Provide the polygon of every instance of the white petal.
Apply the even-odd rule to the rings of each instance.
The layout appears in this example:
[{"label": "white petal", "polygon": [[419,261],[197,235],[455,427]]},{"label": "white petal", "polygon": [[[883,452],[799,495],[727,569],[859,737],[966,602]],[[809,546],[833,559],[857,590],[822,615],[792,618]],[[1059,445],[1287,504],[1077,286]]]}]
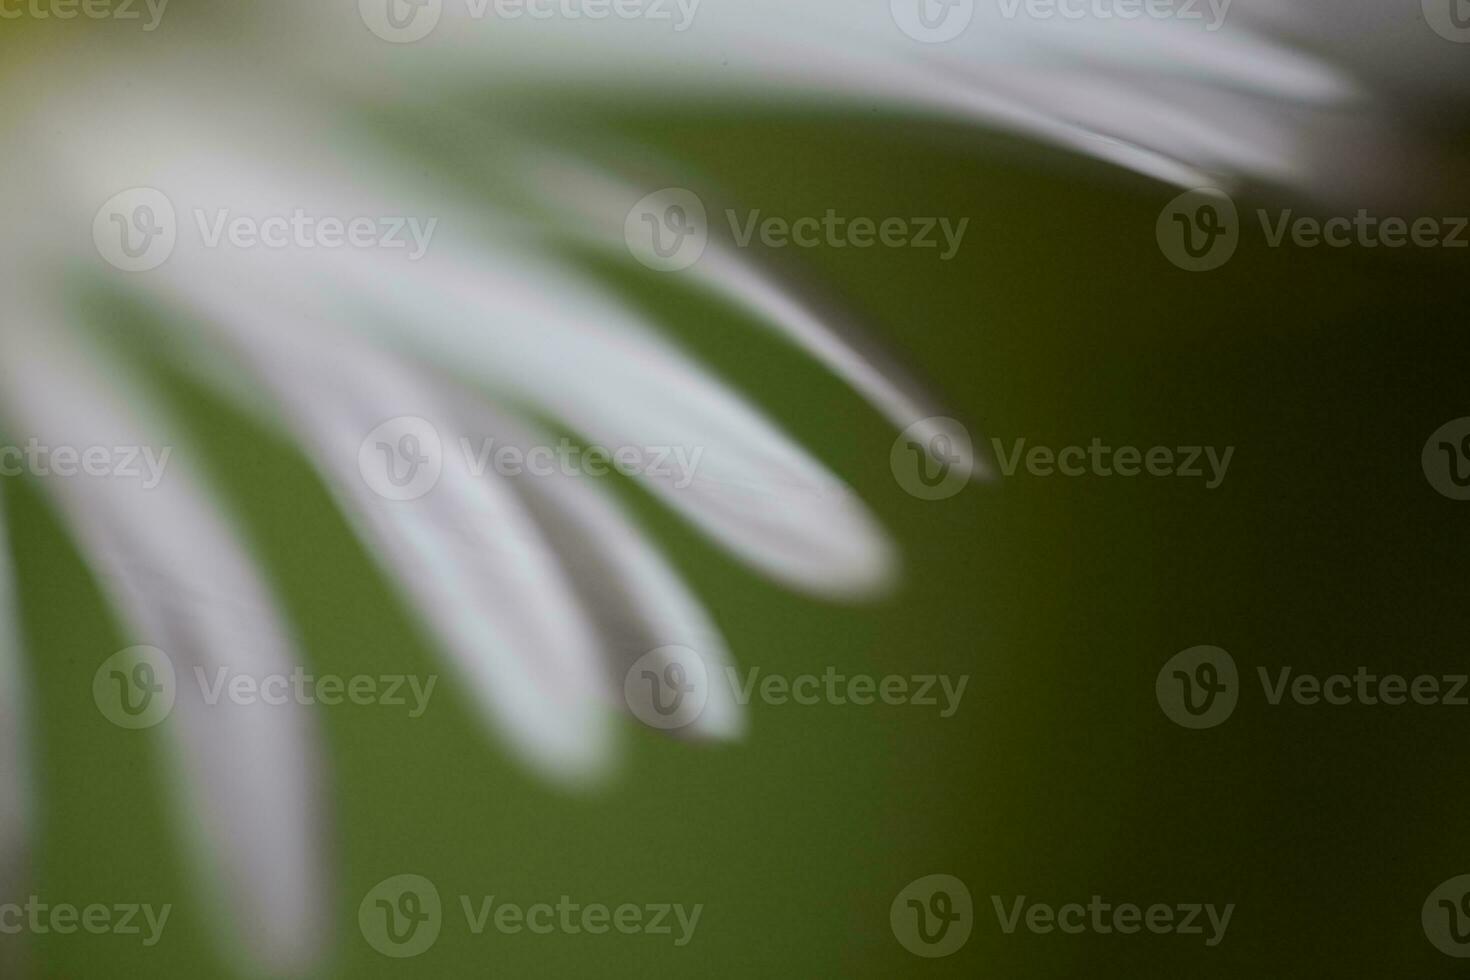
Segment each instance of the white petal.
[{"label": "white petal", "polygon": [[[919,424],[916,436],[927,446],[925,422],[947,414],[930,395],[872,341],[834,312],[822,313],[725,241],[712,238],[700,259],[681,274],[750,315],[755,323],[780,335],[826,367],[884,414],[900,432]],[[564,155],[529,147],[520,157],[517,169],[505,175],[525,194],[535,194],[544,208],[561,219],[558,230],[562,236],[594,245],[612,255],[627,258],[624,224],[629,211],[647,192],[617,179],[611,172]],[[961,464],[975,469],[986,476],[985,460],[967,459]],[[524,230],[524,241],[535,237],[529,228]]]},{"label": "white petal", "polygon": [[[717,627],[671,566],[609,496],[584,478],[567,474],[558,467],[550,472],[523,471],[513,482],[552,547],[557,551],[583,602],[591,609],[603,647],[611,663],[613,687],[620,697],[626,672],[641,656],[670,645],[695,650],[710,674],[709,698],[696,720],[678,733],[718,738],[734,738],[744,733],[744,717],[728,683],[729,651]],[[523,457],[534,448],[555,445],[550,436],[477,404],[462,410],[476,436],[494,437],[497,445],[521,448]]]},{"label": "white petal", "polygon": [[[533,92],[539,86],[604,93],[610,88],[638,101],[793,99],[885,105],[904,111],[948,116],[1027,135],[1173,183],[1195,186],[1215,180],[1274,179],[1312,190],[1321,136],[1338,128],[1342,105],[1359,105],[1356,139],[1373,141],[1388,115],[1367,118],[1365,92],[1344,65],[1280,42],[1264,19],[1232,11],[1218,30],[1178,19],[1133,19],[1005,17],[1002,4],[977,3],[973,20],[960,36],[945,44],[920,44],[898,29],[886,2],[853,5],[845,0],[812,0],[798,7],[775,0],[747,0],[739,4],[703,3],[691,30],[676,34],[668,24],[475,19],[464,4],[446,3],[435,31],[414,45],[385,44],[364,31],[328,48],[312,47],[315,63],[375,101],[417,101],[421,106],[468,84]],[[1163,102],[1179,113],[1202,108],[1187,93],[1194,85],[1207,86],[1218,96],[1198,123],[1221,134],[1206,140],[1220,151],[1194,154],[1194,142],[1155,125],[1154,106]],[[1271,132],[1269,144],[1239,153],[1226,136],[1238,129]],[[304,44],[332,29],[333,15],[318,9],[316,23],[300,32]],[[1107,94],[1091,89],[1098,78],[1113,82]],[[519,98],[523,108],[537,103],[530,95]]]},{"label": "white petal", "polygon": [[840,597],[872,592],[891,583],[896,559],[887,537],[852,492],[741,397],[643,325],[615,299],[574,280],[567,269],[538,264],[524,253],[457,250],[446,240],[429,260],[389,278],[367,261],[354,268],[354,291],[362,296],[364,313],[377,308],[383,336],[552,414],[594,444],[655,454],[662,447],[700,455],[692,482],[644,472],[639,478],[649,490],[740,558],[792,587]]},{"label": "white petal", "polygon": [[[471,474],[460,444],[461,434],[440,388],[405,363],[382,356],[359,338],[312,324],[284,299],[293,289],[278,282],[270,297],[205,286],[189,279],[187,301],[236,344],[279,409],[288,434],[302,442],[308,457],[387,572],[413,598],[426,626],[436,634],[513,746],[541,771],[573,782],[600,772],[609,760],[606,683],[593,634],[555,555],[513,491],[492,472],[479,479]],[[428,421],[442,473],[433,489],[417,499],[385,500],[365,479],[359,464],[364,441],[383,423],[403,416]]]},{"label": "white petal", "polygon": [[[299,705],[208,703],[194,672],[200,669],[211,682],[219,669],[256,678],[289,673],[298,665],[273,600],[246,559],[243,541],[211,502],[213,496],[190,466],[177,436],[149,412],[139,391],[126,389],[117,363],[106,376],[93,368],[101,353],[80,347],[66,328],[43,329],[24,309],[12,308],[0,339],[0,398],[9,431],[49,446],[176,447],[161,483],[148,489],[141,480],[117,477],[48,477],[41,481],[59,506],[91,567],[124,617],[129,635],[170,655],[178,678],[178,698],[166,724],[179,766],[179,793],[200,860],[212,871],[205,884],[217,889],[241,946],[270,970],[291,971],[307,968],[325,945],[331,915],[324,886],[317,743],[307,707]],[[98,664],[112,651],[99,651]]]}]

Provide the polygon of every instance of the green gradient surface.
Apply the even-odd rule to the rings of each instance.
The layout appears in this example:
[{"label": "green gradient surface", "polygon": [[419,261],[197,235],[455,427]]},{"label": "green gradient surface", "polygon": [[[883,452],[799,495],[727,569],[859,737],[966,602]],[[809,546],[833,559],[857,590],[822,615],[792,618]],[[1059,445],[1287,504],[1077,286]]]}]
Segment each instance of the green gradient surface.
[{"label": "green gradient surface", "polygon": [[[968,675],[968,689],[954,718],[919,706],[750,705],[750,735],[734,746],[691,745],[624,724],[624,765],[601,789],[566,795],[512,763],[296,452],[162,366],[151,377],[181,410],[299,630],[309,663],[322,672],[445,674],[432,708],[421,720],[373,707],[320,709],[330,762],[338,880],[333,977],[1057,977],[1453,976],[1461,970],[1422,935],[1419,906],[1440,881],[1470,871],[1461,773],[1469,708],[1268,705],[1255,671],[1465,673],[1470,506],[1437,495],[1420,471],[1420,448],[1441,423],[1470,413],[1463,305],[1467,253],[1266,248],[1245,196],[1243,245],[1223,270],[1191,275],[1169,265],[1154,242],[1154,221],[1173,190],[1000,140],[861,114],[839,118],[727,117],[621,119],[618,133],[686,163],[728,193],[728,204],[776,215],[946,216],[971,219],[963,250],[948,264],[929,251],[787,249],[764,260],[838,301],[929,385],[980,442],[1236,447],[1228,478],[1214,491],[1186,479],[1011,476],[933,503],[905,495],[889,469],[893,429],[841,385],[776,338],[678,280],[597,269],[852,483],[902,545],[906,576],[894,596],[850,608],[792,595],[746,571],[644,498],[626,497],[725,630],[740,665],[768,672]],[[41,977],[193,977],[230,973],[191,878],[168,793],[163,732],[120,733],[96,712],[89,695],[96,665],[137,638],[119,629],[35,485],[6,481],[35,701],[41,821],[35,892],[51,902],[146,901],[176,905],[164,941],[151,950],[120,936],[39,936],[29,951]],[[703,903],[702,919],[688,947],[657,936],[470,935],[458,896],[520,902]],[[1041,902],[1235,903],[1226,939],[1211,949],[1197,936],[1004,933],[991,903],[1023,895]],[[1221,728],[1190,732],[1169,722],[1154,699],[1155,674],[1174,653],[1200,643],[1227,648],[1247,679],[1239,709]],[[431,878],[447,904],[443,935],[426,955],[403,962],[380,957],[357,932],[357,903],[381,879],[407,872]],[[937,872],[962,878],[975,898],[974,934],[957,954],[933,962],[908,954],[889,931],[889,903],[910,880]],[[120,311],[100,325],[126,340],[137,325]]]}]

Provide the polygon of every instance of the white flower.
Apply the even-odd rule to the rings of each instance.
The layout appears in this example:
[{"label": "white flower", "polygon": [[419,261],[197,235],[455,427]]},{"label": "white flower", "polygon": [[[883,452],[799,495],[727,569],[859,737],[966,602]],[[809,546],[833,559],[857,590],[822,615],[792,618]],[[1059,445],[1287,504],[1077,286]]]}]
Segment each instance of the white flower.
[{"label": "white flower", "polygon": [[[423,418],[449,447],[463,437],[531,445],[555,442],[543,419],[607,446],[699,447],[702,465],[690,486],[647,474],[646,489],[754,570],[814,594],[852,598],[879,589],[894,576],[894,550],[861,503],[807,451],[595,279],[578,256],[596,252],[632,266],[624,236],[631,208],[653,190],[702,184],[671,165],[651,174],[610,143],[544,135],[549,106],[598,98],[711,105],[773,99],[884,107],[1010,130],[1186,188],[1250,181],[1318,192],[1384,184],[1382,157],[1343,166],[1344,148],[1386,149],[1384,112],[1332,23],[1287,23],[1272,6],[1245,2],[1221,31],[1169,20],[1071,22],[1002,16],[988,4],[925,7],[828,1],[705,3],[681,32],[659,23],[477,19],[475,4],[442,0],[426,35],[393,44],[369,30],[375,4],[260,2],[219,10],[175,0],[156,30],[129,35],[116,24],[94,24],[95,44],[55,38],[78,24],[24,24],[0,62],[9,102],[0,113],[0,214],[0,430],[55,446],[179,446],[159,486],[90,478],[43,481],[133,637],[171,652],[182,671],[227,666],[243,674],[287,672],[300,660],[273,596],[173,418],[87,326],[77,294],[100,284],[150,311],[178,363],[299,443],[374,555],[412,602],[500,733],[531,766],[574,783],[606,767],[622,670],[652,649],[681,643],[717,666],[727,657],[715,626],[654,545],[597,486],[569,478],[480,478],[447,464],[432,491],[412,500],[386,501],[360,475],[362,440],[387,419]],[[168,726],[205,855],[246,946],[273,970],[310,965],[326,937],[319,755],[306,709],[204,703],[182,691]],[[940,413],[888,363],[864,351],[848,328],[715,239],[672,286],[713,292],[827,365],[902,429]],[[436,220],[424,254],[367,248],[229,246],[222,221],[297,215]],[[19,684],[3,684],[0,696],[0,890],[16,873],[26,811]],[[166,256],[132,255],[137,272],[117,272],[97,258],[89,232],[119,216],[98,208],[134,188],[159,206],[123,213],[118,233],[166,243]],[[733,699],[719,687],[687,734],[730,738],[743,724]],[[951,39],[914,36],[953,12],[968,18]],[[24,679],[12,637],[0,637],[0,672]],[[1449,63],[1427,30],[1420,63]],[[1288,42],[1304,33],[1323,42],[1314,57]]]}]

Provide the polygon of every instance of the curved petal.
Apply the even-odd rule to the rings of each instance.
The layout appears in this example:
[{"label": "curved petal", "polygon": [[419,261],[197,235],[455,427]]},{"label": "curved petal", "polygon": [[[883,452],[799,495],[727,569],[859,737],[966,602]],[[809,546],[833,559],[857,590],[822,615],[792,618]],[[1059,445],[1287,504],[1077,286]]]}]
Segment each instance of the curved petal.
[{"label": "curved petal", "polygon": [[361,298],[363,322],[370,322],[373,308],[384,312],[376,321],[385,339],[481,381],[559,419],[598,446],[635,451],[647,462],[667,448],[698,460],[691,479],[640,467],[640,479],[651,492],[743,560],[793,587],[836,596],[851,596],[887,587],[897,563],[889,540],[853,493],[741,397],[640,323],[611,296],[601,295],[567,273],[511,251],[452,251],[442,243],[433,260],[390,279],[366,262],[352,268],[351,293]]},{"label": "curved petal", "polygon": [[[597,658],[596,643],[556,556],[510,489],[493,475],[476,479],[460,446],[460,433],[442,391],[405,363],[386,357],[349,333],[321,328],[285,299],[293,290],[278,282],[272,300],[250,299],[229,289],[195,284],[183,300],[229,337],[268,392],[289,435],[301,443],[326,484],[390,575],[414,600],[425,624],[437,635],[513,746],[540,770],[573,782],[597,774],[609,760],[605,683]],[[384,423],[406,418],[420,422],[416,437],[439,475],[420,495],[391,499],[363,473],[364,454],[376,464],[378,447],[364,444]],[[395,465],[393,436],[384,466]]]},{"label": "curved petal", "polygon": [[[265,967],[284,972],[305,969],[322,951],[330,919],[324,884],[317,744],[307,707],[298,704],[234,703],[228,696],[211,703],[204,687],[220,675],[290,675],[296,665],[290,640],[269,593],[245,557],[247,550],[188,461],[175,454],[155,487],[139,479],[77,475],[42,480],[75,534],[82,552],[138,642],[159,648],[172,660],[177,680],[177,700],[166,722],[178,767],[178,790],[200,858],[213,873],[204,880],[228,909],[236,941]],[[0,338],[0,404],[10,428],[51,447],[174,447],[182,444],[135,390],[125,389],[118,363],[104,376],[97,368],[101,351],[82,348],[65,327],[43,331],[24,310],[12,309]]]},{"label": "curved petal", "polygon": [[[708,697],[699,716],[677,734],[714,738],[736,738],[745,732],[745,721],[725,673],[732,660],[721,633],[699,601],[647,537],[603,491],[559,467],[521,468],[512,483],[549,543],[561,557],[582,601],[589,608],[612,669],[612,686],[621,691],[627,671],[645,654],[672,645],[695,651],[710,674]],[[537,449],[555,444],[548,435],[476,402],[462,409],[468,431],[520,450],[519,458],[525,460]]]}]

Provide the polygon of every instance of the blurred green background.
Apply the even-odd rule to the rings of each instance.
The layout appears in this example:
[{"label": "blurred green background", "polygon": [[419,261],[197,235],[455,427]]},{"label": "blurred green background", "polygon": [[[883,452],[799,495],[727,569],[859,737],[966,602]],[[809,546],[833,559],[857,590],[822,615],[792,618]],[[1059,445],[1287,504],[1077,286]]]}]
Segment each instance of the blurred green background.
[{"label": "blurred green background", "polygon": [[[932,250],[793,249],[765,256],[774,267],[835,299],[909,366],[980,441],[1237,447],[1221,488],[1186,479],[1005,477],[936,503],[907,496],[888,468],[894,430],[839,383],[745,318],[668,277],[599,270],[851,482],[901,543],[907,568],[900,590],[883,601],[846,607],[805,599],[756,578],[644,498],[627,498],[726,631],[740,665],[769,672],[969,675],[957,716],[922,707],[751,705],[749,738],[731,746],[693,746],[625,724],[625,765],[600,791],[566,795],[510,762],[295,450],[162,366],[153,377],[183,411],[298,626],[310,665],[322,673],[440,673],[441,687],[423,719],[377,708],[323,708],[340,873],[331,977],[596,976],[1449,976],[1464,973],[1422,935],[1419,907],[1440,881],[1470,871],[1461,774],[1469,708],[1266,705],[1254,671],[1465,673],[1470,506],[1437,495],[1419,468],[1423,442],[1445,421],[1470,414],[1463,304],[1467,253],[1267,248],[1249,209],[1276,204],[1238,196],[1246,226],[1235,258],[1207,275],[1176,270],[1155,245],[1154,220],[1174,190],[1002,138],[866,113],[817,116],[743,110],[688,116],[620,116],[608,130],[686,164],[738,205],[777,215],[945,216],[972,220],[961,254],[946,264]],[[34,892],[53,902],[171,901],[176,907],[159,947],[115,936],[37,937],[29,956],[41,977],[225,977],[233,970],[194,891],[167,792],[162,730],[121,733],[97,713],[89,693],[97,664],[139,638],[120,631],[38,489],[11,479],[6,486],[34,689],[41,827]],[[457,911],[460,894],[518,902],[703,903],[697,935],[685,949],[659,936],[470,935]],[[1227,936],[1212,949],[1199,936],[1004,934],[990,899],[1085,903],[1095,894],[1111,902],[1236,904]],[[1247,680],[1239,709],[1223,727],[1190,732],[1169,722],[1154,699],[1155,674],[1172,654],[1200,643],[1228,649]],[[408,872],[432,879],[449,907],[439,943],[417,960],[384,959],[357,932],[357,903],[381,879]],[[911,956],[889,931],[889,903],[910,880],[937,872],[962,878],[975,898],[974,934],[960,952],[939,961]]]}]

